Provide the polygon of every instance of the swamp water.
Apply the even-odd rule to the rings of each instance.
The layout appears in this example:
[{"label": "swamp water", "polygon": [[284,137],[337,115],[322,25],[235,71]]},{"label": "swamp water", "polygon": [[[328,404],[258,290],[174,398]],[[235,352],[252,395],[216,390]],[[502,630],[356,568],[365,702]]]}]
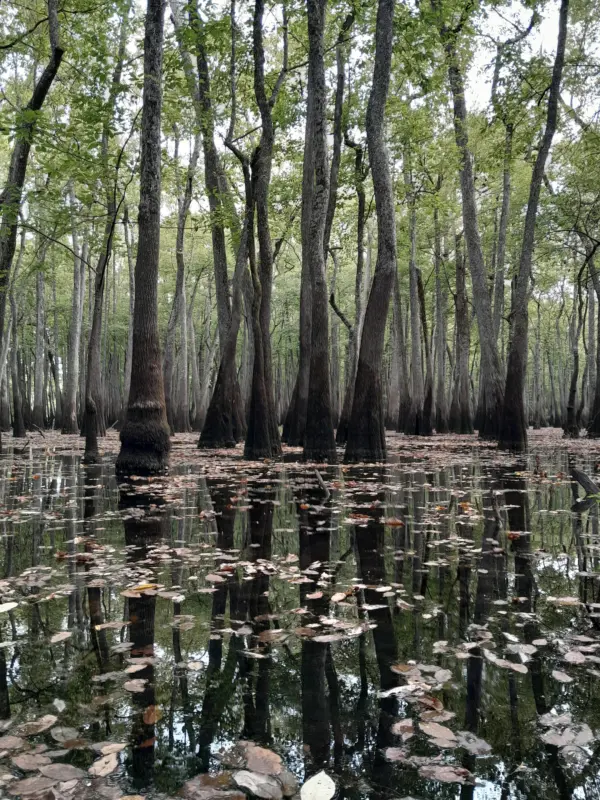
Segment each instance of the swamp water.
[{"label": "swamp water", "polygon": [[195,437],[176,437],[170,477],[118,486],[110,452],[100,466],[82,467],[79,454],[61,454],[59,436],[19,455],[8,452],[0,461],[0,797],[59,798],[241,800],[240,790],[270,800],[302,790],[303,800],[328,800],[334,789],[338,798],[470,798],[474,800],[600,798],[600,535],[597,505],[582,513],[570,511],[578,492],[567,476],[574,465],[593,476],[600,445],[590,442],[565,443],[555,431],[533,436],[530,456],[518,463],[469,437],[437,437],[426,441],[390,436],[390,464],[380,467],[315,468],[298,462],[299,453],[290,451],[281,463],[247,463],[238,452],[209,454],[195,450]]}]

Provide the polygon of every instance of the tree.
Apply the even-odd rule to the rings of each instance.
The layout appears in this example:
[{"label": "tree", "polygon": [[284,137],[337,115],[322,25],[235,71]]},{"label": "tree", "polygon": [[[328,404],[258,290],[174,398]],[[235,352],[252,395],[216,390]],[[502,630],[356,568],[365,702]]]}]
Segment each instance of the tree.
[{"label": "tree", "polygon": [[118,474],[152,474],[164,471],[168,465],[169,441],[170,432],[166,414],[157,315],[157,291],[160,239],[161,170],[161,117],[162,95],[163,27],[164,6],[161,0],[148,0],[145,25],[144,48],[144,78],[141,132],[140,191],[138,222],[139,233],[135,272],[135,284],[136,290],[134,315],[131,382],[126,419],[120,434],[121,448],[116,464]]},{"label": "tree", "polygon": [[525,414],[524,395],[527,366],[529,313],[528,309],[531,273],[535,238],[536,221],[546,162],[549,154],[557,124],[559,95],[565,56],[569,0],[561,0],[557,46],[548,97],[546,124],[542,140],[533,169],[527,206],[519,266],[513,300],[511,319],[511,340],[508,358],[505,393],[499,440],[500,447],[520,451],[526,449],[528,424]]},{"label": "tree", "polygon": [[394,0],[379,0],[377,14],[375,41],[375,57],[372,85],[367,112],[367,138],[376,205],[378,238],[376,267],[366,309],[358,359],[358,363],[345,457],[345,462],[366,461],[383,461],[386,455],[385,438],[385,418],[382,399],[381,374],[383,349],[389,302],[396,270],[396,236],[394,198],[388,155],[384,135],[384,118],[390,78],[392,53],[394,6]]},{"label": "tree", "polygon": [[30,152],[40,112],[60,66],[64,52],[59,43],[59,28],[57,4],[55,0],[48,0],[48,21],[50,48],[51,52],[49,61],[36,83],[30,100],[26,107],[19,112],[17,117],[15,143],[12,150],[6,183],[0,197],[0,344],[4,335],[6,303],[12,263],[16,247],[18,222],[23,196],[23,191]]}]

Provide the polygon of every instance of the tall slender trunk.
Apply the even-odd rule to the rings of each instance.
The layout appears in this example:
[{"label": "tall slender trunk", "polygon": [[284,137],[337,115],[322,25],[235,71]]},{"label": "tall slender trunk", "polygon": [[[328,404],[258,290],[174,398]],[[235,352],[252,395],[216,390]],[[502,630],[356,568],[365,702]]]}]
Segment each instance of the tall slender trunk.
[{"label": "tall slender trunk", "polygon": [[499,421],[503,400],[502,376],[497,344],[494,335],[492,307],[478,223],[476,194],[471,153],[469,149],[467,112],[463,72],[460,64],[457,40],[460,30],[448,28],[441,18],[439,0],[433,0],[432,4],[440,16],[440,32],[446,55],[450,87],[452,92],[455,139],[460,159],[460,179],[464,233],[473,288],[473,299],[478,323],[481,358],[482,403],[479,435],[484,438],[497,438],[499,430]]},{"label": "tall slender trunk", "polygon": [[367,169],[364,164],[364,151],[363,147],[353,142],[346,135],[346,145],[353,148],[355,153],[354,166],[354,181],[357,198],[357,256],[355,282],[355,317],[352,335],[350,339],[346,385],[342,409],[336,435],[336,441],[339,446],[347,443],[348,426],[353,403],[355,382],[363,320],[363,307],[365,244],[366,196],[364,183],[367,175]]},{"label": "tall slender trunk", "polygon": [[511,317],[511,338],[508,359],[504,403],[501,422],[499,444],[503,448],[521,451],[527,447],[527,420],[525,414],[524,400],[528,347],[528,306],[537,214],[545,167],[556,128],[558,113],[558,104],[566,47],[569,0],[561,0],[557,46],[548,100],[546,124],[542,142],[536,158],[531,179],[514,301]]},{"label": "tall slender trunk", "polygon": [[133,246],[129,226],[128,207],[125,205],[123,217],[124,237],[126,246],[129,284],[129,307],[128,330],[124,374],[123,397],[123,406],[122,413],[124,414],[127,407],[131,380],[132,360],[133,338],[133,323],[135,303],[135,260],[133,254]]},{"label": "tall slender trunk", "polygon": [[[35,361],[34,384],[33,422],[38,428],[43,429],[45,424],[44,393],[44,371],[46,358],[45,341],[45,276],[41,269],[36,274],[36,317],[35,340]],[[46,247],[42,246],[43,257],[39,257],[42,265],[45,258]]]},{"label": "tall slender trunk", "polygon": [[378,236],[376,268],[368,299],[361,339],[354,395],[345,458],[347,462],[366,461],[384,461],[386,455],[384,417],[381,384],[382,357],[390,296],[396,271],[396,238],[394,196],[387,149],[384,136],[384,118],[390,78],[393,34],[394,0],[379,0],[376,23],[374,72],[367,112],[367,137],[377,213]]},{"label": "tall slender trunk", "polygon": [[101,137],[101,156],[106,207],[106,213],[101,250],[96,266],[91,324],[88,345],[82,431],[85,437],[84,463],[94,463],[99,460],[98,437],[106,434],[105,403],[102,367],[102,324],[105,286],[107,282],[107,274],[113,247],[113,240],[119,207],[117,203],[118,163],[113,176],[109,161],[109,146],[112,118],[114,114],[117,95],[121,84],[121,79],[127,39],[128,19],[126,14],[121,23],[118,53],[112,77]]},{"label": "tall slender trunk", "polygon": [[335,462],[337,458],[335,443],[331,402],[329,332],[329,316],[324,251],[324,242],[329,186],[329,177],[327,166],[326,91],[324,56],[324,31],[327,0],[307,0],[307,10],[309,45],[308,93],[312,95],[312,126],[307,125],[307,134],[312,137],[314,152],[314,186],[310,211],[308,254],[312,293],[312,314],[310,364],[304,455],[305,460]]},{"label": "tall slender trunk", "polygon": [[455,309],[455,366],[453,390],[449,418],[449,430],[455,433],[468,434],[473,433],[473,426],[469,386],[469,369],[470,327],[468,303],[466,288],[466,264],[459,237],[455,238],[456,280]]},{"label": "tall slender trunk", "polygon": [[434,243],[435,289],[436,338],[435,357],[435,429],[438,434],[448,433],[448,407],[446,389],[446,353],[447,343],[446,339],[447,299],[446,291],[442,281],[442,246],[439,219],[439,212],[436,206],[434,210]]},{"label": "tall slender trunk", "polygon": [[13,400],[13,436],[17,438],[25,437],[26,432],[23,414],[23,404],[20,381],[18,362],[18,337],[17,308],[13,290],[10,293],[10,302],[12,317],[12,334],[11,363],[11,376]]},{"label": "tall slender trunk", "polygon": [[502,202],[498,233],[494,285],[494,295],[493,318],[495,339],[497,343],[502,334],[502,320],[504,313],[506,240],[508,231],[511,189],[511,172],[513,127],[509,122],[505,127],[505,139],[503,177]]},{"label": "tall slender trunk", "polygon": [[163,29],[164,6],[162,0],[148,0],[145,25],[143,105],[141,131],[140,192],[138,223],[139,234],[135,273],[136,298],[135,305],[131,386],[126,420],[120,434],[121,448],[116,465],[119,474],[150,474],[164,471],[167,465],[170,446],[168,421],[166,415],[158,326],[158,308],[157,293],[160,244],[161,164],[161,132]]},{"label": "tall slender trunk", "polygon": [[404,152],[404,181],[407,193],[409,236],[409,287],[410,309],[411,351],[411,403],[409,413],[405,423],[404,432],[410,435],[420,435],[426,433],[424,422],[424,383],[422,365],[421,338],[421,317],[418,286],[418,273],[416,261],[417,227],[416,201],[415,199],[408,150]]},{"label": "tall slender trunk", "polygon": [[[190,431],[187,378],[188,358],[188,341],[186,303],[186,271],[184,247],[185,237],[185,228],[192,199],[193,182],[199,156],[200,144],[200,137],[197,133],[189,162],[184,185],[179,188],[176,242],[176,258],[177,268],[175,293],[167,331],[163,370],[167,416],[172,431]],[[175,385],[175,356],[176,336],[178,328],[180,333],[179,385]],[[175,157],[177,162],[179,153],[179,141],[177,138]]]}]

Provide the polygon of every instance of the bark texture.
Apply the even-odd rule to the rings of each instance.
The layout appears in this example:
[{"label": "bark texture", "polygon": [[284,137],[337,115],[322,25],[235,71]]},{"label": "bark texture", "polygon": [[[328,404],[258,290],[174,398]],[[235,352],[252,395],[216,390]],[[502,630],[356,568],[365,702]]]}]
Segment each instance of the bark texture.
[{"label": "bark texture", "polygon": [[385,422],[381,385],[382,357],[389,304],[396,268],[396,238],[394,196],[387,149],[384,136],[384,115],[390,79],[393,34],[394,0],[379,0],[376,25],[375,59],[372,85],[367,112],[367,137],[377,212],[378,239],[377,262],[366,310],[360,346],[354,395],[345,458],[347,462],[385,460]]},{"label": "bark texture", "polygon": [[161,126],[163,35],[163,0],[148,0],[145,26],[144,49],[144,79],[141,136],[140,193],[138,222],[139,236],[135,275],[136,292],[134,318],[131,385],[126,420],[120,434],[121,447],[116,466],[119,474],[149,474],[163,472],[168,465],[169,442],[169,428],[166,414],[158,326],[157,290],[160,241],[161,162]]}]

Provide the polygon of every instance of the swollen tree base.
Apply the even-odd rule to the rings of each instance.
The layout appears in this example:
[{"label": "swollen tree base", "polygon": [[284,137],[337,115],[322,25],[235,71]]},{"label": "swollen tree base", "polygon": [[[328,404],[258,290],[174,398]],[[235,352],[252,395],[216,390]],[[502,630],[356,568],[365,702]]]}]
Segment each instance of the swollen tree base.
[{"label": "swollen tree base", "polygon": [[143,406],[129,405],[127,412],[127,418],[120,433],[121,449],[115,465],[117,475],[121,476],[162,474],[167,470],[170,447],[170,431],[164,406],[159,403],[151,404],[146,402]]}]

